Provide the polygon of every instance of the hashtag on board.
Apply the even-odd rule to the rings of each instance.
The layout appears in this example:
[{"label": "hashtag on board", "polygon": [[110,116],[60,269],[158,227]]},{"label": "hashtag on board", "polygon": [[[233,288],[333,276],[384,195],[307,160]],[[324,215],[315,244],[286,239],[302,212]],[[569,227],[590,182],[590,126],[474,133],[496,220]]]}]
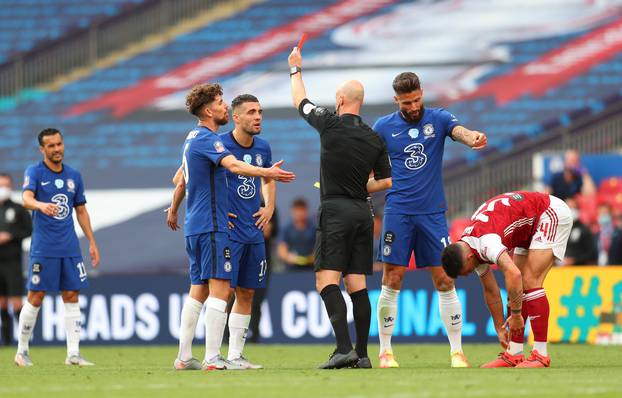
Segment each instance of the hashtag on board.
[{"label": "hashtag on board", "polygon": [[561,296],[560,300],[561,304],[567,308],[567,316],[558,318],[558,325],[563,331],[562,341],[570,341],[573,333],[577,329],[579,333],[577,342],[586,342],[590,329],[599,325],[599,318],[594,314],[594,310],[602,304],[602,300],[598,292],[599,282],[598,277],[592,277],[588,291],[585,295],[581,292],[585,280],[581,277],[577,276],[574,280],[572,289],[569,295]]}]

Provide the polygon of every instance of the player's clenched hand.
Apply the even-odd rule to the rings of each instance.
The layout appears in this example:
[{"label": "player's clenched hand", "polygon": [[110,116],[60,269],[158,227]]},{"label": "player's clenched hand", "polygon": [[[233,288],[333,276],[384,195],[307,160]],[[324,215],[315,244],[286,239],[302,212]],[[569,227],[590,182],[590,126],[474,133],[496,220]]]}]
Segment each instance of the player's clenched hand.
[{"label": "player's clenched hand", "polygon": [[95,268],[99,265],[100,259],[100,255],[99,250],[95,242],[91,242],[89,245],[89,253],[91,258],[91,262],[94,269]]},{"label": "player's clenched hand", "polygon": [[281,160],[273,164],[272,168],[266,169],[266,173],[265,177],[274,179],[274,180],[287,183],[295,180],[295,173],[281,169],[281,166],[284,162],[284,160]]},{"label": "player's clenched hand", "polygon": [[272,217],[275,208],[261,207],[260,208],[257,212],[253,214],[253,217],[257,217],[258,218],[255,224],[260,230],[263,230],[265,226],[269,223]]},{"label": "player's clenched hand", "polygon": [[485,148],[487,144],[487,138],[485,134],[481,132],[475,131],[474,132],[474,138],[473,142],[471,146],[472,149],[479,150]]},{"label": "player's clenched hand", "polygon": [[299,47],[294,47],[292,51],[288,57],[288,63],[290,67],[296,66],[301,67],[302,67],[302,59],[301,54],[298,48]]},{"label": "player's clenched hand", "polygon": [[497,328],[496,332],[497,332],[499,342],[503,349],[507,348],[509,344],[509,335],[508,330],[504,327],[499,327],[501,328]]},{"label": "player's clenched hand", "polygon": [[39,207],[39,211],[40,211],[46,215],[52,217],[56,217],[54,216],[58,215],[59,209],[58,205],[57,205],[53,203],[41,203]]},{"label": "player's clenched hand", "polygon": [[511,334],[517,333],[521,333],[521,331],[525,328],[524,321],[521,314],[513,314],[508,318],[504,324],[504,328],[508,327],[510,331]]},{"label": "player's clenched hand", "polygon": [[172,212],[171,208],[170,207],[165,210],[165,212],[167,215],[167,221],[166,219],[167,224],[171,230],[175,231],[179,229],[180,229],[180,227],[177,222],[178,218],[178,217],[177,213]]},{"label": "player's clenched hand", "polygon": [[[236,214],[229,212],[227,214],[229,218],[233,219],[237,219],[239,217]],[[235,225],[231,222],[233,221],[228,221],[228,228],[230,229],[234,229],[235,227]]]}]

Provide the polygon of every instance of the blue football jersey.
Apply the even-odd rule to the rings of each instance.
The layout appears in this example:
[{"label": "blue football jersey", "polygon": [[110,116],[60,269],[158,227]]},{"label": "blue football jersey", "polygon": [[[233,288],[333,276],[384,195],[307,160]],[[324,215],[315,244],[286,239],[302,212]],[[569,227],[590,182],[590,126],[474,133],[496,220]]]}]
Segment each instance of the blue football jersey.
[{"label": "blue football jersey", "polygon": [[83,184],[80,172],[64,164],[62,171],[57,173],[48,168],[43,161],[33,165],[28,167],[25,172],[23,190],[29,190],[33,192],[36,200],[45,203],[54,203],[58,205],[59,211],[57,215],[53,217],[48,216],[39,211],[33,211],[33,231],[30,252],[31,256],[60,258],[61,257],[81,257],[81,252],[79,243],[74,227],[73,208],[86,203]]},{"label": "blue football jersey", "polygon": [[[261,178],[241,176],[227,171],[227,176],[229,188],[229,210],[239,217],[232,222],[236,225],[230,232],[230,239],[242,243],[264,243],[263,232],[255,224],[256,220],[253,216],[259,209],[261,205]],[[238,159],[257,167],[272,167],[271,149],[267,141],[255,136],[251,147],[244,147],[235,140],[232,131],[221,135],[222,140],[226,148]]]},{"label": "blue football jersey", "polygon": [[384,213],[389,214],[400,214],[409,215],[428,214],[446,211],[447,207],[443,186],[442,169],[442,161],[445,139],[451,136],[452,129],[459,125],[458,119],[449,112],[441,108],[424,108],[423,116],[418,123],[408,123],[398,111],[380,118],[376,122],[372,128],[385,140],[392,167],[392,187],[387,191]]},{"label": "blue football jersey", "polygon": [[198,126],[194,130],[190,131],[183,146],[183,153],[182,164],[184,176],[186,183],[186,194],[187,206],[184,230],[185,236],[189,236],[211,232],[228,232],[227,216],[228,208],[226,169],[220,166],[220,161],[226,156],[231,154],[225,147],[219,135],[202,126]]}]

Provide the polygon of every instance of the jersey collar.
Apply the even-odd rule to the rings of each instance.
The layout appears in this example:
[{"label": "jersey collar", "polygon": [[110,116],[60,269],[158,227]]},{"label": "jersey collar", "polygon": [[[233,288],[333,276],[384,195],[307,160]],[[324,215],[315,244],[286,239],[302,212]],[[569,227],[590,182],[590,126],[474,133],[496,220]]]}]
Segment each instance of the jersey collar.
[{"label": "jersey collar", "polygon": [[61,170],[58,172],[55,171],[49,168],[49,166],[43,161],[41,161],[41,163],[46,169],[55,174],[62,174],[64,170],[64,164],[61,164]]}]

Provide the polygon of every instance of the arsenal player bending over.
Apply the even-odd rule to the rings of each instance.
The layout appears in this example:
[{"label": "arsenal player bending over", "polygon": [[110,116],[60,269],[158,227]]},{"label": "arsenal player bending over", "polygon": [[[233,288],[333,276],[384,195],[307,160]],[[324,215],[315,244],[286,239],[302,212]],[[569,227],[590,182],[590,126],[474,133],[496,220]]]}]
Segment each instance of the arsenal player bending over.
[{"label": "arsenal player bending over", "polygon": [[[483,204],[473,215],[460,240],[447,246],[442,253],[442,261],[445,272],[454,279],[461,275],[467,275],[474,270],[480,276],[487,305],[492,315],[501,345],[507,349],[496,359],[481,366],[485,368],[508,367],[550,367],[550,361],[546,346],[549,311],[549,304],[542,284],[555,259],[563,260],[572,224],[571,211],[563,201],[556,197],[545,194],[530,192],[514,192],[493,197]],[[498,285],[489,268],[489,264],[497,264],[504,275],[508,296],[509,316],[504,323],[502,302]],[[524,325],[528,318],[536,340],[530,356],[525,361],[523,353]],[[508,254],[513,249],[513,258]]]}]

